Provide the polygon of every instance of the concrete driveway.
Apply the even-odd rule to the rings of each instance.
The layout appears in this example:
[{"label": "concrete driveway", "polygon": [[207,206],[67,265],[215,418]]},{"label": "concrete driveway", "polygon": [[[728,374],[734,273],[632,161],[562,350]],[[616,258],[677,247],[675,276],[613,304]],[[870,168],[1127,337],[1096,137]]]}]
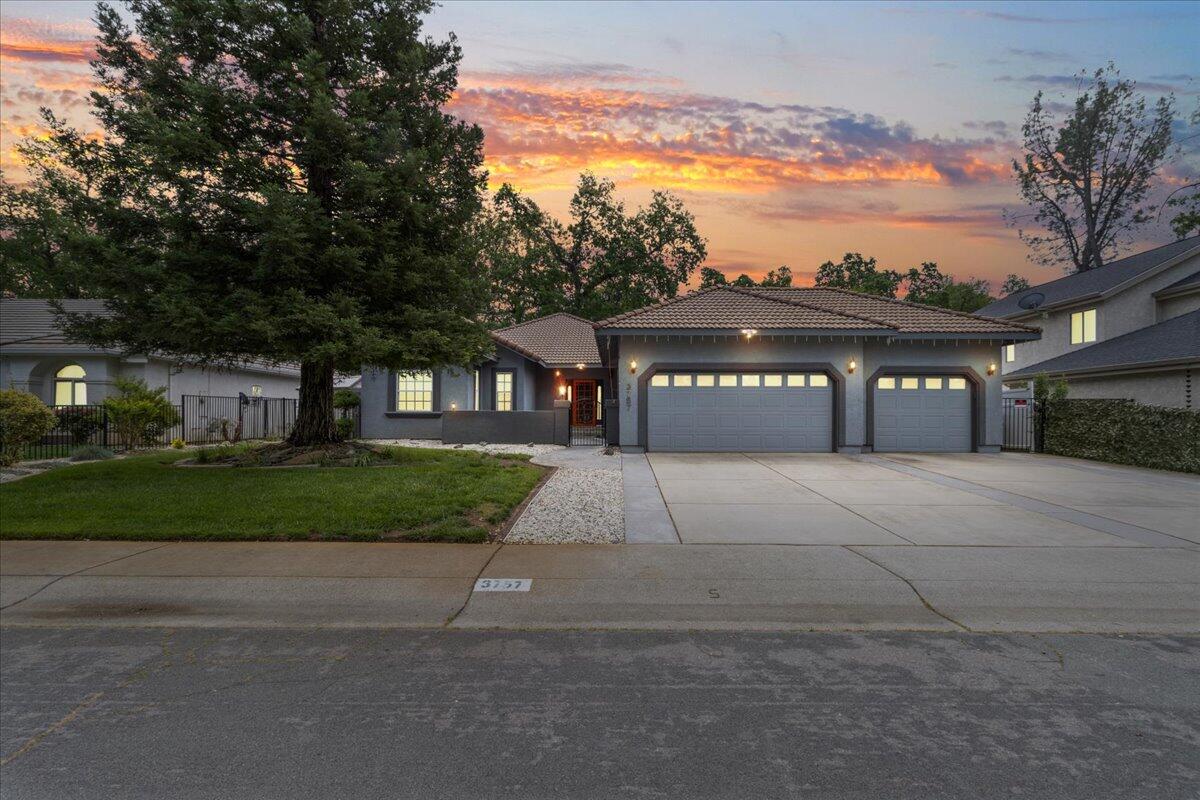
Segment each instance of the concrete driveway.
[{"label": "concrete driveway", "polygon": [[649,454],[648,460],[680,540],[686,544],[882,545],[1072,547],[1176,547],[1200,544],[1200,477],[1026,454],[900,454],[849,456],[830,454]]}]

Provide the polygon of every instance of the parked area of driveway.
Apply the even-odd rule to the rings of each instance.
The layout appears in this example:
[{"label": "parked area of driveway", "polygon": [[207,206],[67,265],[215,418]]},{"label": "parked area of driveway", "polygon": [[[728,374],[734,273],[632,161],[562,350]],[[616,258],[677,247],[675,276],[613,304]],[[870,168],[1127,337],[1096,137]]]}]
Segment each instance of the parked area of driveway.
[{"label": "parked area of driveway", "polygon": [[688,544],[890,545],[1061,547],[1174,547],[1200,544],[1200,477],[1024,454],[895,454],[881,455],[700,453],[696,454],[650,454],[647,458],[681,542]]}]

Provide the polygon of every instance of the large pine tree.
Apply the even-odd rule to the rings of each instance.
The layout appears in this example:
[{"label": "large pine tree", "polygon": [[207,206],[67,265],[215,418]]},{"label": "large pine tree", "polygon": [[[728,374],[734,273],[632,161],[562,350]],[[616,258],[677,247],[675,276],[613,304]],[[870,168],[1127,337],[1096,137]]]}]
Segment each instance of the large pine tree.
[{"label": "large pine tree", "polygon": [[75,272],[88,294],[109,299],[114,316],[98,319],[67,317],[69,332],[95,344],[176,355],[212,364],[254,359],[301,364],[300,408],[292,444],[320,444],[336,437],[331,403],[334,369],[357,369],[362,363],[416,369],[471,362],[487,350],[487,335],[479,324],[484,299],[466,238],[484,192],[481,131],[442,112],[456,86],[460,50],[455,40],[435,41],[420,34],[428,0],[131,0],[132,30],[104,3],[96,7],[99,41],[93,109],[103,128],[103,139],[92,142],[46,113],[55,135],[25,145],[37,201],[56,209],[58,268]]}]

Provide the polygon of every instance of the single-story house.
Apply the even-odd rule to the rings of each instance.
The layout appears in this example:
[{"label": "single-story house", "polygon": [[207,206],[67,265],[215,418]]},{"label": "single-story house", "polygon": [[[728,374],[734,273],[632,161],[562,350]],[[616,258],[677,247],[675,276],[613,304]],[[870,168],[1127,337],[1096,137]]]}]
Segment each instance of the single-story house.
[{"label": "single-story house", "polygon": [[[431,371],[405,371],[363,367],[361,387],[361,435],[366,438],[399,439],[405,438],[505,442],[556,441],[564,436],[563,419],[556,422],[555,405],[569,408],[569,425],[598,432],[604,424],[604,402],[611,378],[599,351],[592,322],[566,313],[556,313],[490,332],[495,346],[494,356],[468,370],[451,368]],[[558,438],[554,434],[556,423],[560,429]],[[478,412],[470,415],[455,412]]]},{"label": "single-story house", "polygon": [[[179,406],[183,395],[218,397],[253,397],[298,398],[299,370],[295,366],[246,363],[226,368],[192,366],[157,354],[127,354],[117,350],[92,347],[66,338],[56,324],[56,312],[46,299],[0,299],[0,388],[29,391],[51,406],[99,404],[112,393],[116,377],[142,378],[150,387],[166,387],[169,401]],[[103,314],[106,308],[103,300],[65,300],[64,309],[72,313]]]},{"label": "single-story house", "polygon": [[1074,274],[1016,292],[979,310],[980,315],[1039,326],[1042,339],[1008,345],[998,351],[1007,395],[1030,397],[1030,379],[1040,374],[1066,379],[1072,398],[1129,399],[1148,405],[1184,408],[1198,407],[1193,384],[1200,372],[1200,337],[1195,334],[1195,317],[1200,308],[1200,237],[1191,237],[1113,261],[1098,268]]},{"label": "single-story house", "polygon": [[374,438],[441,438],[447,441],[549,441],[565,419],[573,430],[602,428],[604,438],[628,451],[795,451],[799,452],[928,451],[998,451],[1002,440],[1001,382],[996,357],[999,346],[1037,339],[1038,328],[838,289],[720,287],[696,291],[595,323],[557,313],[493,332],[496,355],[474,369],[415,372],[363,370],[362,435]]}]

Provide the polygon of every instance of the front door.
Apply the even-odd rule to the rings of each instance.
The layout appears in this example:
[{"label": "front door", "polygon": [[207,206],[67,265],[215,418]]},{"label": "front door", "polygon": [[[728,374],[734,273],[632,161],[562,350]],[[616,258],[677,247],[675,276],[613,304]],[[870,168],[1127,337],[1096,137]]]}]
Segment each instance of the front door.
[{"label": "front door", "polygon": [[596,380],[577,380],[573,382],[572,425],[589,426],[596,424]]}]

